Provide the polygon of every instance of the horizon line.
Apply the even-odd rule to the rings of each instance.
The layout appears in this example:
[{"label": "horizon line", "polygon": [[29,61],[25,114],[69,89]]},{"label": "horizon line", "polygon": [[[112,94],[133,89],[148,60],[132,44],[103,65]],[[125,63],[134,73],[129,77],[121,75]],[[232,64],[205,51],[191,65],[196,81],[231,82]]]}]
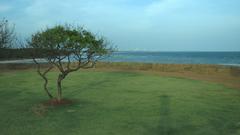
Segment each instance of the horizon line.
[{"label": "horizon line", "polygon": [[224,51],[216,51],[218,50],[214,51],[206,51],[202,50],[198,51],[195,50],[191,51],[163,51],[165,50],[162,51],[158,50],[154,51],[148,50],[118,50],[115,52],[240,52],[240,50],[234,51],[230,50],[232,51],[228,50]]}]

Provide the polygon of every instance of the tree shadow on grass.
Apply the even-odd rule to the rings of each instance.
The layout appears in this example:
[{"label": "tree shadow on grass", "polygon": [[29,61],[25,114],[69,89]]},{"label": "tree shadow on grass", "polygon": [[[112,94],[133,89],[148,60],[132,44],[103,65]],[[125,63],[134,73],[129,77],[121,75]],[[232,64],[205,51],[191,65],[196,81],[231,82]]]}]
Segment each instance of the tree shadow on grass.
[{"label": "tree shadow on grass", "polygon": [[171,123],[170,108],[170,97],[167,95],[163,95],[161,96],[160,97],[160,118],[158,127],[158,131],[159,135],[170,135],[172,131],[171,127]]}]

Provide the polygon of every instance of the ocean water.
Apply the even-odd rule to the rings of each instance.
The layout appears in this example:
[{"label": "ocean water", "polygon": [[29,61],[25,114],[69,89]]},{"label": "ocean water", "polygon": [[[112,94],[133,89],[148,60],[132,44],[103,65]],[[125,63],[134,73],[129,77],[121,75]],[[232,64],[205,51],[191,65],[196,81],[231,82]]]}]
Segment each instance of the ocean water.
[{"label": "ocean water", "polygon": [[124,52],[117,52],[113,53],[113,55],[104,59],[103,60],[103,61],[112,62],[134,62],[153,63],[174,64],[212,64],[225,65],[240,66],[240,52],[140,52],[130,51],[126,51]]},{"label": "ocean water", "polygon": [[[122,52],[117,52],[113,53],[110,57],[106,57],[100,61],[111,62],[132,62],[151,63],[174,64],[211,64],[235,66],[239,66],[240,68],[240,52],[144,52],[128,51]],[[0,61],[0,64],[5,63],[33,63],[32,59],[23,59],[25,60],[20,60]],[[42,62],[47,62],[43,59],[40,59],[37,61]]]}]

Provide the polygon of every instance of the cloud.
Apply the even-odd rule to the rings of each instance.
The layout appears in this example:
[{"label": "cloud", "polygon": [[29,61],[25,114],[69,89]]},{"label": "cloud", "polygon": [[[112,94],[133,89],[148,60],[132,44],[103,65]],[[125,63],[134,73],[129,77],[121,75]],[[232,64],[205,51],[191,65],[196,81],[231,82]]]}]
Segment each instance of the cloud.
[{"label": "cloud", "polygon": [[12,9],[13,8],[9,5],[0,4],[0,12],[6,12]]},{"label": "cloud", "polygon": [[[187,44],[185,43],[196,44],[197,40],[201,44],[209,45],[204,39],[218,35],[215,33],[220,33],[223,38],[219,38],[211,39],[222,44],[222,40],[232,39],[231,35],[239,35],[240,23],[240,11],[238,5],[240,4],[239,0],[233,0],[229,1],[223,0],[219,0],[215,2],[207,0],[136,0],[62,0],[7,0],[3,4],[2,0],[0,6],[0,13],[16,24],[16,30],[22,34],[28,36],[31,34],[48,26],[50,27],[57,24],[72,23],[86,26],[89,30],[105,36],[118,45],[120,49],[132,49],[136,48],[143,49],[162,49],[170,47],[178,49],[177,46]],[[233,40],[236,44],[240,42],[237,38]]]},{"label": "cloud", "polygon": [[45,27],[47,25],[53,25],[57,23],[63,23],[67,22],[72,23],[79,23],[90,27],[94,29],[98,29],[104,30],[108,29],[135,30],[140,30],[149,28],[151,23],[145,17],[143,10],[144,6],[137,6],[129,5],[129,0],[78,0],[80,1],[72,0],[64,1],[54,0],[48,1],[50,0],[32,0],[24,10],[24,14],[25,18],[30,18],[33,23],[37,28],[41,27]]},{"label": "cloud", "polygon": [[152,16],[154,16],[165,13],[170,12],[182,7],[184,5],[182,5],[184,1],[185,0],[158,0],[160,1],[155,1],[145,7],[145,11],[147,15]]}]

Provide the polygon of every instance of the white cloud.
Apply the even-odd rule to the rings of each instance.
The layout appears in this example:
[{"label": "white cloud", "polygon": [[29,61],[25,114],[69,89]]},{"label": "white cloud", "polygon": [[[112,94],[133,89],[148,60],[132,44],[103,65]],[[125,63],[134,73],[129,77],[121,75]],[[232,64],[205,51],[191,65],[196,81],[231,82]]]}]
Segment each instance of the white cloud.
[{"label": "white cloud", "polygon": [[170,12],[175,11],[175,10],[180,8],[183,7],[185,1],[183,0],[158,0],[160,1],[155,1],[145,7],[145,11],[146,15],[151,16],[153,16],[161,14]]},{"label": "white cloud", "polygon": [[126,4],[127,0],[120,0],[116,1],[108,0],[78,0],[80,1],[72,0],[64,1],[54,0],[48,1],[50,0],[33,0],[25,10],[25,18],[31,18],[32,22],[34,19],[35,27],[39,28],[43,27],[47,25],[53,25],[57,23],[63,23],[67,22],[69,23],[73,23],[77,22],[91,27],[91,28],[99,30],[103,30],[108,29],[112,27],[120,29],[134,30],[138,30],[145,29],[149,28],[151,23],[145,18],[143,7],[139,8],[133,8]]},{"label": "white cloud", "polygon": [[[107,37],[118,45],[122,46],[121,48],[129,49],[129,45],[133,45],[130,49],[138,48],[142,50],[146,48],[149,50],[159,44],[166,44],[171,45],[185,43],[187,38],[202,39],[199,35],[209,35],[209,28],[214,28],[216,29],[211,29],[213,34],[219,30],[224,28],[229,29],[230,25],[233,32],[237,33],[235,28],[239,28],[239,16],[238,7],[232,8],[232,6],[220,5],[208,0],[203,0],[199,1],[195,0],[64,0],[19,0],[19,4],[9,2],[8,4],[12,4],[15,10],[11,10],[12,7],[0,4],[0,13],[5,11],[7,18],[9,13],[9,15],[16,24],[16,29],[26,36],[36,31],[43,29],[47,26],[52,26],[56,24],[68,23],[72,23],[86,26],[90,30],[98,33]],[[228,15],[232,15],[232,18],[228,19]],[[215,8],[211,8],[214,4]],[[6,12],[10,10],[12,12]],[[229,12],[230,9],[233,12]],[[223,30],[222,33],[226,33]]]},{"label": "white cloud", "polygon": [[6,5],[0,4],[0,12],[6,12],[12,9],[12,7],[8,5]]}]

